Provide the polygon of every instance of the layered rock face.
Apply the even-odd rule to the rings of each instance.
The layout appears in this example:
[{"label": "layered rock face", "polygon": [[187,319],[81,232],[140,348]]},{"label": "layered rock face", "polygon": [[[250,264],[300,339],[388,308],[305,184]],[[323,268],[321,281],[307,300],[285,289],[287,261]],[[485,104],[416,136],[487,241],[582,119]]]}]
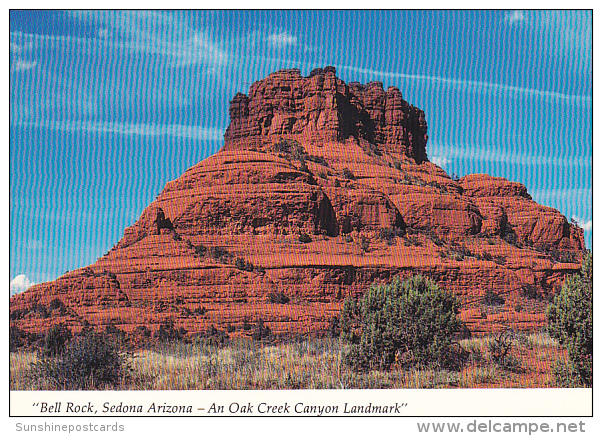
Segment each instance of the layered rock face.
[{"label": "layered rock face", "polygon": [[[213,326],[237,334],[248,334],[244,326],[261,320],[276,333],[315,334],[326,331],[347,296],[360,294],[372,283],[422,273],[463,299],[463,318],[474,333],[506,328],[533,329],[545,323],[544,297],[560,285],[566,275],[578,271],[584,246],[583,231],[569,222],[557,210],[536,204],[522,184],[482,174],[452,180],[442,169],[427,160],[426,149],[427,132],[423,112],[404,101],[396,87],[384,91],[380,83],[346,85],[330,66],[303,77],[298,70],[282,70],[252,85],[249,95],[237,94],[230,104],[231,121],[221,150],[170,182],[110,252],[88,267],[70,272],[53,282],[41,284],[11,298],[11,323],[28,331],[43,331],[55,322],[64,322],[76,330],[88,324],[100,328],[110,324],[131,332],[143,325],[156,332],[161,325],[170,324],[194,334]],[[493,306],[487,296],[500,293],[504,302]]]},{"label": "layered rock face", "polygon": [[308,77],[302,77],[299,70],[279,71],[252,85],[248,96],[239,92],[230,103],[230,113],[231,123],[225,134],[225,149],[248,148],[250,144],[262,145],[277,137],[295,138],[301,141],[335,141],[353,138],[357,141],[366,141],[372,144],[380,144],[387,150],[400,152],[420,163],[426,159],[427,126],[424,112],[406,102],[398,88],[391,87],[384,91],[382,82],[371,82],[366,85],[354,82],[348,85],[338,78],[334,67],[313,70]]}]

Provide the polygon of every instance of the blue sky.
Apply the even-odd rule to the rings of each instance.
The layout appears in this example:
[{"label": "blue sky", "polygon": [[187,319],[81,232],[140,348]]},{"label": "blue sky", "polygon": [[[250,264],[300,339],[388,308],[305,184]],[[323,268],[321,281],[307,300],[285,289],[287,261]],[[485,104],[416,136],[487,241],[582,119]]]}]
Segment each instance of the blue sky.
[{"label": "blue sky", "polygon": [[425,110],[429,128],[428,157],[451,174],[488,173],[524,183],[536,201],[556,208],[585,227],[586,243],[591,248],[592,189],[592,12],[586,11],[89,11],[10,11],[10,277],[17,290],[30,284],[54,279],[65,272],[92,263],[114,245],[168,181],[220,148],[228,119],[228,101],[239,91],[246,93],[252,83],[279,69],[297,67],[306,75],[314,68],[333,64],[342,80],[366,82],[374,79],[399,88],[407,101]]}]

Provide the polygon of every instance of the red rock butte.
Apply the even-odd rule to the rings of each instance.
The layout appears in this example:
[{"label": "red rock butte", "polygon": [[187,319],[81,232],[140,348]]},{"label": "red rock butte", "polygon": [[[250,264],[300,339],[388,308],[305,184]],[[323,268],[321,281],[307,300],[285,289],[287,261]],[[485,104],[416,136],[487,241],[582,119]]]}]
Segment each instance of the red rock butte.
[{"label": "red rock butte", "polygon": [[67,273],[52,282],[39,284],[10,299],[11,325],[37,333],[60,321],[76,331],[88,325],[104,329],[108,324],[132,332],[157,329],[167,323],[194,335],[212,327],[246,335],[245,325],[261,320],[276,334],[320,334],[326,331],[347,296],[359,296],[370,284],[421,273],[460,297],[463,307],[461,315],[471,332],[480,333],[508,328],[532,330],[545,324],[545,300],[568,275],[579,270],[584,247],[583,230],[571,223],[557,210],[535,203],[522,184],[479,173],[454,179],[427,158],[427,125],[424,112],[405,101],[399,89],[391,87],[385,91],[381,82],[347,84],[337,77],[335,67],[325,67],[305,77],[296,69],[279,71],[253,84],[248,95],[238,93],[230,103],[230,119],[222,149],[170,181],[120,241],[94,264]]}]

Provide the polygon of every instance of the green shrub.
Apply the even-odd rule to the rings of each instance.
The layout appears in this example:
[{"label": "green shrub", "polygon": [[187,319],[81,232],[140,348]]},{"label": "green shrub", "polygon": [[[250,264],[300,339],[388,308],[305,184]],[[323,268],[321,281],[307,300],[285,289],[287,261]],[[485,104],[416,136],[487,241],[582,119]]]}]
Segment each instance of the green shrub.
[{"label": "green shrub", "polygon": [[483,251],[481,255],[484,260],[491,261],[493,260],[493,255],[490,253],[486,251]]},{"label": "green shrub", "polygon": [[344,168],[342,171],[342,174],[345,179],[351,180],[355,180],[356,177],[352,171],[348,168]]},{"label": "green shrub", "polygon": [[298,238],[299,242],[305,243],[309,243],[312,242],[312,238],[306,233],[305,232],[301,232]]},{"label": "green shrub", "polygon": [[164,324],[160,325],[159,329],[155,332],[154,337],[160,341],[165,342],[179,341],[185,339],[186,334],[188,333],[186,329],[182,327],[176,328],[172,322],[169,322]]},{"label": "green shrub", "polygon": [[462,324],[458,317],[460,302],[456,297],[442,290],[431,280],[418,275],[403,281],[398,280],[386,285],[374,285],[359,299],[346,299],[341,315],[341,337],[352,345],[345,359],[346,363],[358,370],[374,368],[388,369],[395,363],[404,367],[427,366],[451,368],[459,365],[453,350],[454,335],[461,330]]},{"label": "green shrub", "polygon": [[253,327],[252,325],[246,317],[243,321],[242,327],[244,331],[250,331]]},{"label": "green shrub", "polygon": [[370,250],[370,242],[366,237],[362,236],[361,235],[360,242],[360,249],[361,247],[362,251],[367,252]]},{"label": "green shrub", "polygon": [[380,228],[378,236],[379,239],[385,241],[389,245],[393,245],[395,242],[395,238],[399,236],[403,236],[404,234],[403,229],[396,227],[389,227],[385,228]]},{"label": "green shrub", "polygon": [[512,338],[507,331],[502,331],[498,336],[493,338],[493,339],[488,345],[488,351],[490,360],[504,369],[512,371],[517,371],[520,369],[520,365],[517,359],[513,356],[510,353],[514,345]]},{"label": "green shrub", "polygon": [[527,285],[522,286],[520,290],[521,295],[526,298],[532,300],[534,300],[541,299],[541,295],[538,293],[537,288],[533,285],[529,284],[525,284]]},{"label": "green shrub", "polygon": [[114,388],[131,375],[131,369],[128,365],[125,357],[114,342],[104,335],[93,333],[87,333],[83,335],[74,337],[66,346],[62,352],[51,357],[46,357],[33,365],[34,371],[38,376],[45,379],[58,389],[67,390],[75,390],[97,388]]},{"label": "green shrub", "polygon": [[483,303],[489,306],[493,306],[506,304],[505,303],[505,299],[500,295],[490,290],[487,290],[483,298]]},{"label": "green shrub", "polygon": [[584,256],[581,272],[566,279],[559,293],[548,307],[547,312],[549,334],[567,348],[569,361],[563,373],[579,376],[573,378],[585,386],[592,386],[593,356],[593,308],[592,304],[593,290],[593,259],[590,252]]},{"label": "green shrub", "polygon": [[210,346],[222,346],[226,345],[229,341],[229,335],[225,332],[216,328],[214,325],[211,325],[205,333],[198,335],[197,340],[199,343],[203,343]]},{"label": "green shrub", "polygon": [[273,292],[268,295],[268,301],[275,304],[286,304],[290,302],[290,298],[285,294],[282,292]]},{"label": "green shrub", "polygon": [[67,343],[72,338],[72,333],[69,328],[62,324],[57,324],[47,331],[42,339],[41,344],[40,351],[43,356],[53,356],[62,353]]},{"label": "green shrub", "polygon": [[259,319],[259,320],[255,326],[253,332],[252,336],[254,340],[261,340],[270,337],[271,333],[271,329],[266,325],[264,323],[262,319]]},{"label": "green shrub", "polygon": [[234,264],[236,268],[240,269],[241,270],[251,272],[253,271],[255,267],[254,266],[251,262],[247,261],[245,261],[245,259],[241,257],[237,257]]},{"label": "green shrub", "polygon": [[36,339],[36,335],[25,331],[14,325],[10,325],[9,330],[9,348],[10,352],[16,351],[20,348],[27,345]]}]

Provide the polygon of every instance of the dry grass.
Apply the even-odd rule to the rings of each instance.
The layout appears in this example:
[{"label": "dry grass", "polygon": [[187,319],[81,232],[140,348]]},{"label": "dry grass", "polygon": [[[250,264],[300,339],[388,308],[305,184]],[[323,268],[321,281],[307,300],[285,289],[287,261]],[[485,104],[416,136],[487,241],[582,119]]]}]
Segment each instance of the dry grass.
[{"label": "dry grass", "polygon": [[[314,339],[274,345],[240,339],[233,340],[223,347],[201,343],[188,343],[178,342],[160,345],[152,349],[138,351],[129,358],[136,377],[126,385],[120,385],[119,389],[141,390],[270,389],[362,389],[395,388],[534,388],[555,387],[555,382],[551,370],[553,363],[565,355],[556,342],[544,333],[513,335],[512,360],[517,364],[511,368],[493,363],[489,355],[489,345],[493,340],[492,336],[462,340],[459,344],[470,353],[467,363],[461,371],[452,371],[428,369],[394,369],[387,371],[354,372],[343,363],[347,347],[337,339]],[[37,358],[34,352],[11,353],[10,388],[14,390],[32,390],[45,388],[43,381],[27,375],[30,365]]]}]

